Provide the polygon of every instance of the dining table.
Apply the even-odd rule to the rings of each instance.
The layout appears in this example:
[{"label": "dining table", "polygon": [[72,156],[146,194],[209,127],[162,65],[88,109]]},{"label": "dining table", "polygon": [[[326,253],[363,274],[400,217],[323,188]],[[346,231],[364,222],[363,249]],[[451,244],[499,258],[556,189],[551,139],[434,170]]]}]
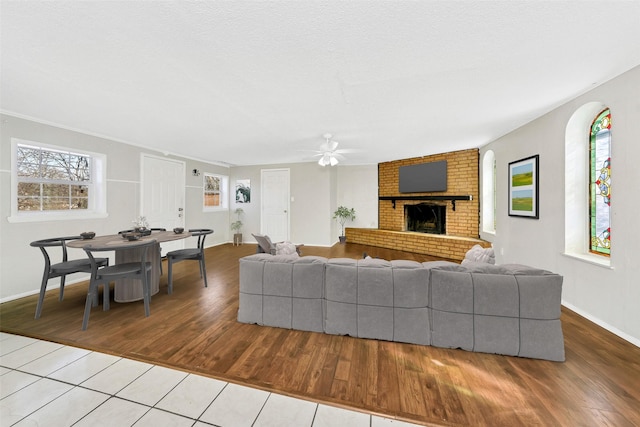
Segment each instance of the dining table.
[{"label": "dining table", "polygon": [[[186,230],[180,233],[172,231],[159,231],[153,230],[150,234],[141,236],[136,240],[127,240],[126,235],[120,234],[96,236],[92,238],[74,240],[67,242],[67,247],[74,248],[83,248],[89,246],[101,249],[108,249],[112,247],[119,247],[115,252],[115,264],[139,261],[142,249],[137,248],[142,244],[151,240],[156,240],[156,245],[150,248],[147,254],[147,261],[152,263],[150,289],[151,295],[158,294],[161,271],[161,258],[160,243],[189,238],[192,234]],[[131,302],[143,299],[143,290],[138,281],[131,279],[120,279],[115,281],[114,290],[114,302]]]}]

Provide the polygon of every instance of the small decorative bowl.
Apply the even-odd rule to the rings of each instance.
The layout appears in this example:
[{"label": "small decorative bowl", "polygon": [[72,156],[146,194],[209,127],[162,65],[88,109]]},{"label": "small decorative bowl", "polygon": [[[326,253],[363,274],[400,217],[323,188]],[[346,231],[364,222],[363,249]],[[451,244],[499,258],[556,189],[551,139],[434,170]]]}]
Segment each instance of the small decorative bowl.
[{"label": "small decorative bowl", "polygon": [[173,229],[174,233],[176,234],[180,234],[184,232],[184,228],[180,227],[177,227]]},{"label": "small decorative bowl", "polygon": [[132,241],[139,240],[141,236],[141,234],[136,232],[129,232],[127,233],[123,233],[121,234],[122,238],[128,240],[128,241]]},{"label": "small decorative bowl", "polygon": [[146,236],[151,234],[151,229],[144,227],[135,227],[134,231],[142,236]]},{"label": "small decorative bowl", "polygon": [[93,239],[95,237],[96,233],[94,232],[82,232],[84,233],[80,233],[80,237],[81,236],[83,240]]}]

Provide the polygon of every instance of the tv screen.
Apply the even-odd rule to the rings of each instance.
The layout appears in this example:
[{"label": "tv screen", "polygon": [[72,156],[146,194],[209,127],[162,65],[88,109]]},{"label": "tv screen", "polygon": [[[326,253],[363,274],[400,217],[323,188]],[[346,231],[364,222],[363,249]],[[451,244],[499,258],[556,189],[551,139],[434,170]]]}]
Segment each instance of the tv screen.
[{"label": "tv screen", "polygon": [[447,161],[432,162],[399,167],[399,193],[428,192],[447,191]]}]

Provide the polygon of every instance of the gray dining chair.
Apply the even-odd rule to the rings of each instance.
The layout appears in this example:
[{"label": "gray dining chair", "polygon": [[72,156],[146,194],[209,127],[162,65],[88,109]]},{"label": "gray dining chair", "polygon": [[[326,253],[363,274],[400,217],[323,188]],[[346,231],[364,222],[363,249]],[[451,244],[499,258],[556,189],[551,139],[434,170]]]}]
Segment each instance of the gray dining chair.
[{"label": "gray dining chair", "polygon": [[[59,294],[59,301],[62,301],[64,297],[64,288],[67,275],[80,272],[87,273],[91,273],[91,262],[89,258],[69,260],[67,250],[66,241],[81,239],[81,236],[68,236],[66,237],[60,237],[44,239],[31,242],[30,246],[39,248],[44,256],[45,262],[43,275],[41,283],[40,292],[35,314],[35,319],[39,319],[41,315],[47,286],[49,279],[60,277]],[[55,248],[61,248],[61,262],[52,263],[49,251]],[[95,261],[98,266],[103,267],[109,264],[108,258],[96,258]],[[97,306],[97,297],[95,303]]]},{"label": "gray dining chair", "polygon": [[[150,288],[152,263],[147,261],[147,254],[149,247],[157,245],[157,241],[153,239],[134,244],[124,244],[115,246],[94,248],[90,245],[85,246],[84,249],[91,263],[91,276],[89,288],[86,301],[82,326],[82,330],[87,330],[90,313],[94,301],[97,297],[99,286],[103,285],[103,311],[109,311],[110,299],[109,283],[119,279],[135,279],[140,280],[142,284],[145,315],[147,318],[150,314]],[[97,252],[127,250],[131,250],[135,249],[140,251],[140,261],[121,263],[109,266],[100,267],[93,253]]]},{"label": "gray dining chair", "polygon": [[186,260],[194,260],[199,262],[200,272],[200,277],[204,279],[205,287],[208,287],[206,271],[204,248],[204,244],[206,236],[215,232],[211,229],[190,229],[189,231],[193,237],[198,237],[196,248],[187,248],[168,252],[166,256],[168,263],[168,294],[171,294],[173,290],[173,263]]}]

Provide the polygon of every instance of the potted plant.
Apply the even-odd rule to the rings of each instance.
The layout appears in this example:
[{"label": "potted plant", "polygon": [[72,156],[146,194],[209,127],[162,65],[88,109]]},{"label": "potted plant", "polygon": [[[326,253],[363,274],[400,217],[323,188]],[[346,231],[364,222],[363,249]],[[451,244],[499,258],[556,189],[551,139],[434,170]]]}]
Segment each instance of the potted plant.
[{"label": "potted plant", "polygon": [[234,245],[238,245],[242,244],[242,228],[243,224],[241,220],[241,216],[244,212],[242,208],[236,208],[234,211],[237,217],[237,220],[231,223],[230,227],[234,232]]},{"label": "potted plant", "polygon": [[339,222],[341,226],[341,234],[339,237],[340,243],[345,243],[346,239],[344,232],[344,226],[347,221],[353,221],[356,217],[354,208],[348,208],[344,206],[340,206],[334,213],[333,218]]}]

